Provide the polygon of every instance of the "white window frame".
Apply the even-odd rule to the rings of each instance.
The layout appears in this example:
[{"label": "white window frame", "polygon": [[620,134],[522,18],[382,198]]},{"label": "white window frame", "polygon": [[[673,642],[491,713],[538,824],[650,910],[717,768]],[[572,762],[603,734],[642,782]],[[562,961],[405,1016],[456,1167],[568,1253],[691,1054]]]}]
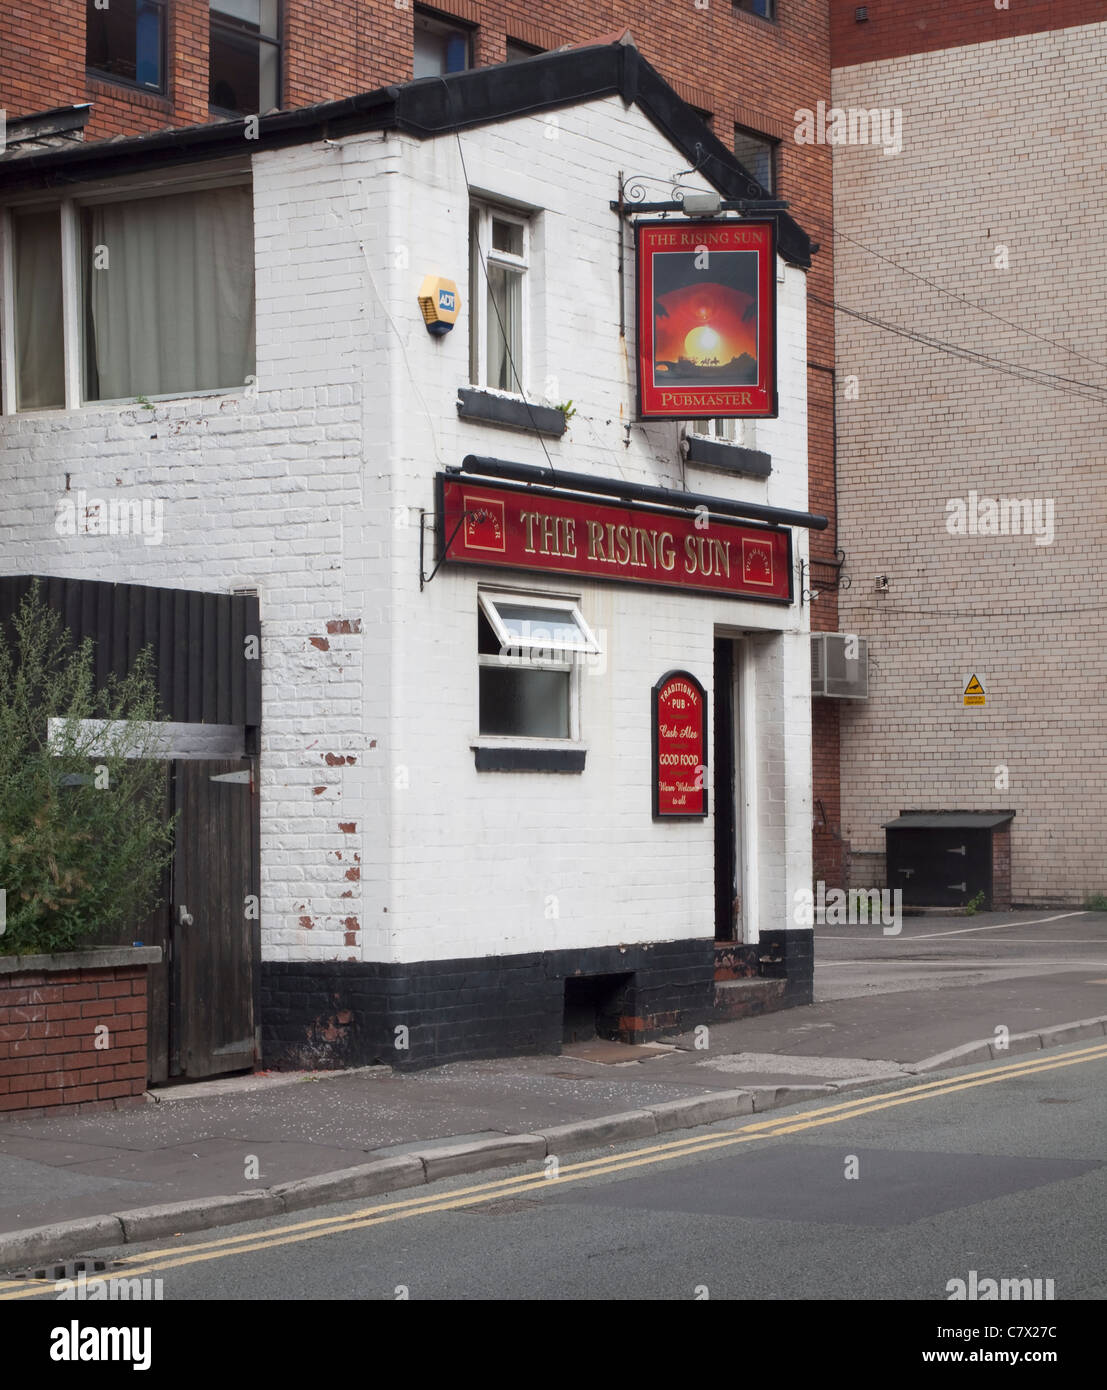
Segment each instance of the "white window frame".
[{"label": "white window frame", "polygon": [[[81,210],[110,202],[146,200],[161,195],[197,193],[216,188],[252,184],[249,165],[236,160],[233,165],[199,178],[176,180],[162,176],[91,182],[72,195],[44,198],[41,192],[11,199],[0,210],[0,416],[41,414],[53,410],[71,410],[134,404],[134,397],[88,400],[84,393],[85,327],[81,257]],[[65,388],[65,405],[19,410],[17,395],[13,211],[58,212],[61,237],[63,356]],[[150,396],[151,402],[241,394],[248,384]]]},{"label": "white window frame", "polygon": [[[529,397],[527,377],[530,366],[530,286],[532,271],[531,219],[521,211],[491,202],[475,201],[471,204],[470,239],[470,378],[473,386],[522,399]],[[488,291],[488,264],[498,264],[521,274],[520,341],[512,360],[512,388],[504,392],[488,383],[488,334],[486,322]],[[492,220],[504,221],[522,229],[523,252],[520,257],[492,248]]]},{"label": "white window frame", "polygon": [[701,418],[689,420],[686,426],[687,433],[725,443],[740,443],[741,428],[743,421],[739,419],[718,417],[706,419]]},{"label": "white window frame", "polygon": [[[599,655],[602,647],[581,613],[579,599],[532,590],[480,589],[477,593],[479,611],[487,620],[495,636],[507,650],[499,654],[478,652],[478,669],[476,723],[478,732],[475,746],[502,747],[538,746],[581,746],[581,679],[584,655]],[[508,735],[488,734],[480,731],[480,668],[505,666],[526,670],[564,672],[569,673],[569,737],[551,738],[530,734]],[[507,632],[494,606],[501,602],[517,606],[532,605],[536,608],[555,609],[566,613],[581,631],[581,642],[575,646],[538,639],[528,644],[538,649],[534,656],[518,650],[528,642]]]}]

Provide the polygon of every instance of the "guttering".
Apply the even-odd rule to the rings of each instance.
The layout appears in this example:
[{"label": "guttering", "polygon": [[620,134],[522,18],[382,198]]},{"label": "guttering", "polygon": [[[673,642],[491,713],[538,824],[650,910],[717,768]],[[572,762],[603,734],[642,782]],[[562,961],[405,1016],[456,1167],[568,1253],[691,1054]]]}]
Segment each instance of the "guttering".
[{"label": "guttering", "polygon": [[823,515],[663,488],[539,466],[520,464],[488,457],[467,455],[459,468],[447,468],[446,473],[495,478],[616,498],[627,501],[664,505],[669,508],[689,510],[702,507],[715,514],[822,531],[828,524],[828,518]]}]

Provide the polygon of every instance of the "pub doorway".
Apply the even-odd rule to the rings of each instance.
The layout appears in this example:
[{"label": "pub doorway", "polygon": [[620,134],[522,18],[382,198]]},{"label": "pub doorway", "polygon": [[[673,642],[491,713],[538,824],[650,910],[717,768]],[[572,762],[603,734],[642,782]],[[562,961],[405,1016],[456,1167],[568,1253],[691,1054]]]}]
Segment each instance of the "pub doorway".
[{"label": "pub doorway", "polygon": [[713,715],[713,768],[715,915],[715,939],[717,943],[740,942],[744,939],[742,912],[743,897],[742,774],[742,729],[740,687],[743,652],[743,642],[727,637],[716,637],[714,644]]}]

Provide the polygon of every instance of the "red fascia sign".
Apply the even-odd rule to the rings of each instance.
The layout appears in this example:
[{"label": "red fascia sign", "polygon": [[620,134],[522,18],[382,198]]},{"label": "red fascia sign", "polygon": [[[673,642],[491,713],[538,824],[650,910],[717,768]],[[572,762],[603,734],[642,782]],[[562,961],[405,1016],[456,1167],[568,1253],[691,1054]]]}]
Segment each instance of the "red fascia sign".
[{"label": "red fascia sign", "polygon": [[641,419],[772,418],[777,416],[775,223],[736,219],[708,222],[682,220],[638,223],[636,227],[638,383],[638,412]]},{"label": "red fascia sign", "polygon": [[786,528],[748,525],[703,513],[673,513],[660,509],[598,499],[571,497],[552,490],[516,485],[474,483],[440,474],[438,478],[438,555],[447,562],[522,570],[655,586],[782,603],[792,602],[791,532]]},{"label": "red fascia sign", "polygon": [[705,818],[708,813],[705,689],[695,677],[684,671],[669,671],[652,689],[653,798],[653,819]]}]

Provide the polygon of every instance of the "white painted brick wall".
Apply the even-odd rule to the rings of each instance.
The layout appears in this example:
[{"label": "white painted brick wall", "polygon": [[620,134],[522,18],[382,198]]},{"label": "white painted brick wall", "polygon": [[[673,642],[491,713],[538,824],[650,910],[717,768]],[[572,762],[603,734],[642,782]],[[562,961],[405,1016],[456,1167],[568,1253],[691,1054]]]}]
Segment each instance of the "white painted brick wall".
[{"label": "white painted brick wall", "polygon": [[[584,775],[476,774],[471,744],[477,732],[476,573],[446,566],[420,594],[418,510],[434,508],[433,474],[473,452],[603,475],[804,509],[807,505],[805,283],[802,271],[781,268],[779,312],[781,419],[757,423],[755,444],[773,455],[768,484],[682,468],[676,424],[633,425],[633,336],[618,337],[617,220],[609,208],[620,169],[657,171],[659,197],[684,160],[640,113],[614,98],[560,113],[553,141],[541,117],[463,133],[460,143],[474,188],[541,209],[535,243],[530,393],[576,403],[566,438],[550,442],[457,420],[456,387],[468,383],[468,201],[457,140],[375,135],[254,155],[258,352],[256,393],[2,418],[9,527],[3,569],[217,590],[257,585],[265,637],[261,777],[263,955],[268,959],[435,959],[713,935],[712,823],[653,824],[650,813],[650,687],[667,668],[688,667],[710,688],[715,628],[771,634],[756,642],[761,927],[790,925],[793,893],[811,882],[811,793],[806,610],[592,583],[569,586],[606,645],[606,673],[583,676],[582,733],[589,752]],[[66,476],[91,496],[131,490],[166,499],[165,543],[54,536],[52,514]],[[441,340],[426,334],[415,295],[425,272],[455,278],[463,299],[458,329]],[[633,326],[633,271],[627,234],[627,316]],[[806,534],[796,532],[796,560],[806,554]]]}]

